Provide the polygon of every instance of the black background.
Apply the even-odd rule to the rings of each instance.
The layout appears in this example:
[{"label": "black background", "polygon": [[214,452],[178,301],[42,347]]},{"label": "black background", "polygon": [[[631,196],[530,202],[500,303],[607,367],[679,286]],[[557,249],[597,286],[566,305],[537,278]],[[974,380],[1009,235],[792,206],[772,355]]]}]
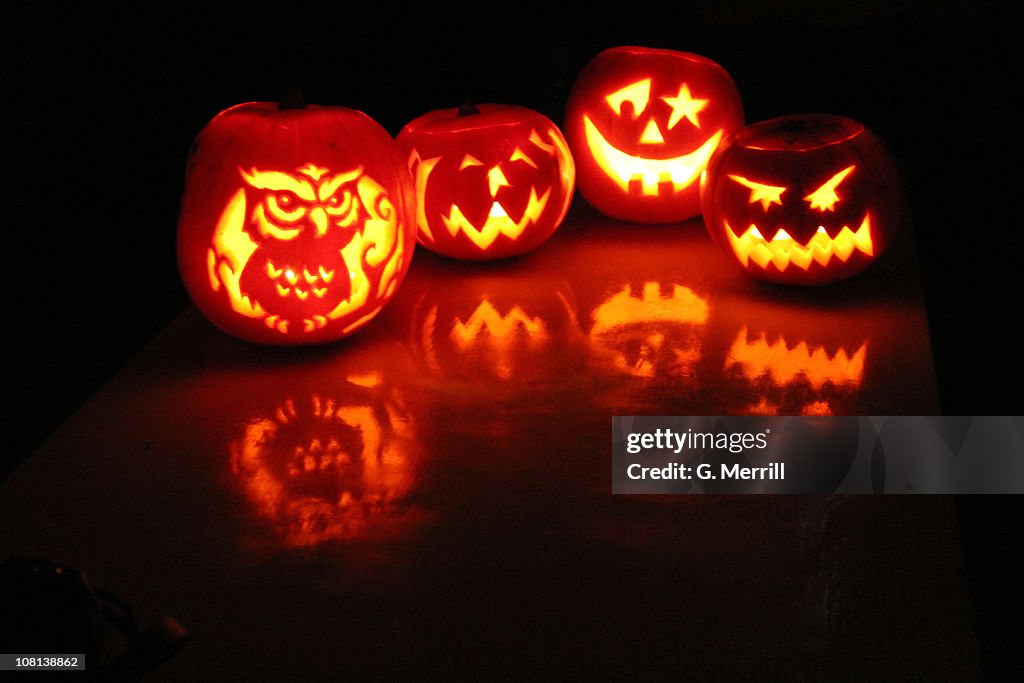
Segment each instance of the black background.
[{"label": "black background", "polygon": [[[638,44],[697,52],[716,60],[732,74],[742,94],[748,122],[808,110],[842,114],[865,122],[885,139],[904,167],[919,252],[943,410],[947,414],[1019,414],[1021,265],[1018,208],[1017,125],[1006,125],[1020,107],[1019,77],[1009,78],[1007,21],[985,4],[965,2],[839,2],[735,0],[665,6],[615,2],[569,9],[548,5],[463,6],[426,3],[408,8],[382,3],[281,4],[264,11],[249,5],[108,10],[49,8],[6,10],[0,28],[2,91],[0,150],[3,162],[3,328],[7,341],[3,410],[9,424],[0,473],[8,471],[188,303],[173,262],[175,225],[187,150],[196,133],[216,112],[242,101],[272,100],[297,87],[311,103],[349,106],[367,112],[393,134],[418,114],[470,100],[508,102],[535,108],[558,122],[573,79],[590,57],[608,46]],[[1020,590],[1011,579],[1019,559],[1015,497],[960,501],[972,578],[979,586],[979,618],[989,653],[1002,654],[1019,630]]]}]

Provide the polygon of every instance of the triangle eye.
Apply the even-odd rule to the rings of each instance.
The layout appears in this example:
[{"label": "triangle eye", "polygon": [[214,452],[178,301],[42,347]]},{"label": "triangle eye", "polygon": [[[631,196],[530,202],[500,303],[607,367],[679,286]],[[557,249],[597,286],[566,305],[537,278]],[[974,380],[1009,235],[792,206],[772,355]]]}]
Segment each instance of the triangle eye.
[{"label": "triangle eye", "polygon": [[631,118],[635,118],[646,109],[650,97],[651,79],[647,78],[628,85],[606,96],[606,100],[611,108],[623,116],[623,106],[626,101],[632,104]]},{"label": "triangle eye", "polygon": [[517,146],[513,151],[509,158],[509,161],[512,162],[519,160],[524,161],[534,168],[538,168],[537,164]]},{"label": "triangle eye", "polygon": [[751,190],[749,203],[754,203],[760,201],[764,210],[767,211],[771,204],[777,204],[781,206],[781,195],[787,188],[779,186],[774,186],[753,181],[741,176],[730,174],[728,177],[739,184]]},{"label": "triangle eye", "polygon": [[482,161],[473,156],[469,154],[466,154],[460,164],[459,169],[460,171],[468,167],[473,166],[480,166],[484,165]]},{"label": "triangle eye", "polygon": [[851,172],[856,169],[854,164],[837,173],[813,192],[803,199],[810,203],[810,208],[819,210],[823,212],[828,211],[834,211],[835,205],[840,199],[836,191],[836,189]]}]

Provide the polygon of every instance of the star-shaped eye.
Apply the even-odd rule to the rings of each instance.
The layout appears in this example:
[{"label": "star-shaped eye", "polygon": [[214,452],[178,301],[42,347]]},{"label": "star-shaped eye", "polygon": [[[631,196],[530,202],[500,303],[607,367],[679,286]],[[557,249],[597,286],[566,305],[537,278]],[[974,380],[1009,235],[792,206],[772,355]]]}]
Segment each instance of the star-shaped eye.
[{"label": "star-shaped eye", "polygon": [[651,79],[648,78],[628,85],[606,96],[606,101],[621,117],[624,102],[632,103],[632,118],[635,118],[646,109],[650,97]]},{"label": "star-shaped eye", "polygon": [[823,212],[828,211],[834,211],[834,207],[839,199],[836,189],[841,182],[855,169],[855,165],[852,165],[838,172],[816,190],[804,198],[805,201],[809,202],[812,209],[816,209]]},{"label": "star-shaped eye", "polygon": [[749,188],[751,191],[749,202],[752,203],[760,201],[766,212],[771,204],[782,204],[781,199],[781,195],[787,188],[778,186],[774,186],[753,181],[738,175],[730,175],[728,177],[743,186]]},{"label": "star-shaped eye", "polygon": [[688,119],[695,127],[700,128],[700,124],[698,120],[698,113],[708,105],[708,99],[696,99],[692,97],[687,83],[682,83],[677,95],[673,97],[665,97],[661,98],[673,108],[667,126],[670,130],[684,118]]}]

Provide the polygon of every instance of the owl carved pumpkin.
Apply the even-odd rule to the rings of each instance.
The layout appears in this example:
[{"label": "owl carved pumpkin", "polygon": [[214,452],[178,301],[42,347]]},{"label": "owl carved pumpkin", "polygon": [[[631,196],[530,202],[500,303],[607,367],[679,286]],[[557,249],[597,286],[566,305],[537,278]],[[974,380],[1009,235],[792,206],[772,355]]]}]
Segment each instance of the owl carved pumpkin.
[{"label": "owl carved pumpkin", "polygon": [[820,285],[839,281],[863,271],[883,253],[899,225],[902,205],[899,176],[895,161],[878,136],[856,120],[828,114],[788,115],[754,124],[737,131],[715,154],[702,181],[702,206],[707,230],[723,251],[753,277],[768,282],[799,285]]},{"label": "owl carved pumpkin", "polygon": [[640,223],[668,223],[686,220],[700,214],[698,178],[721,140],[744,122],[739,92],[728,73],[718,64],[704,56],[671,50],[626,46],[604,50],[584,67],[573,86],[566,108],[564,127],[577,167],[579,190],[590,205],[609,217]]},{"label": "owl carved pumpkin", "polygon": [[397,137],[415,181],[417,197],[418,242],[435,253],[462,260],[489,260],[516,256],[535,249],[550,238],[567,214],[575,183],[575,166],[563,135],[547,117],[526,107],[487,103],[429,112],[408,123]]},{"label": "owl carved pumpkin", "polygon": [[272,103],[248,103],[226,110],[212,120],[198,137],[189,166],[178,229],[178,267],[192,300],[211,321],[226,332],[253,342],[284,345],[324,343],[343,337],[369,321],[391,299],[408,268],[413,252],[415,227],[411,178],[392,139],[380,126],[360,112],[338,107],[308,107],[284,110]]}]

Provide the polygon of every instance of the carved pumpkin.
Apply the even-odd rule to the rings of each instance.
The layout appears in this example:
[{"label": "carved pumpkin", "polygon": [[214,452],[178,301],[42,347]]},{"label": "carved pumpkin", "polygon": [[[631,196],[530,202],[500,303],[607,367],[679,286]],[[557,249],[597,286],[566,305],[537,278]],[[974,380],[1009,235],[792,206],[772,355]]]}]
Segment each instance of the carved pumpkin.
[{"label": "carved pumpkin", "polygon": [[419,243],[442,255],[465,260],[482,260],[503,258],[525,253],[545,242],[562,222],[570,204],[575,181],[575,167],[562,133],[548,118],[533,110],[511,105],[485,104],[429,112],[406,125],[397,138],[414,176],[418,202],[417,215]]},{"label": "carved pumpkin", "polygon": [[414,197],[411,179],[396,144],[381,126],[359,111],[338,107],[279,108],[275,103],[244,103],[218,114],[198,136],[190,158],[178,229],[178,259],[180,274],[195,305],[217,326],[228,333],[253,342],[286,345],[330,342],[350,333],[371,320],[394,295],[410,264],[414,246]]},{"label": "carved pumpkin", "polygon": [[349,376],[345,384],[331,393],[287,397],[272,408],[252,414],[230,447],[232,470],[256,514],[275,529],[288,547],[312,546],[329,540],[342,541],[389,529],[389,519],[414,483],[416,462],[411,421],[398,392],[385,386],[376,374]]},{"label": "carved pumpkin", "polygon": [[742,102],[733,80],[721,66],[706,57],[690,53],[641,47],[616,47],[601,52],[582,70],[573,87],[566,107],[565,131],[577,165],[579,190],[590,205],[610,217],[641,223],[668,223],[686,220],[700,214],[699,177],[720,141],[743,123]]},{"label": "carved pumpkin", "polygon": [[861,123],[835,115],[812,114],[785,116],[750,125],[735,133],[715,154],[702,181],[702,205],[707,229],[717,244],[754,278],[770,282],[801,285],[817,285],[840,281],[865,269],[882,254],[899,224],[901,197],[896,163],[880,139]]}]

